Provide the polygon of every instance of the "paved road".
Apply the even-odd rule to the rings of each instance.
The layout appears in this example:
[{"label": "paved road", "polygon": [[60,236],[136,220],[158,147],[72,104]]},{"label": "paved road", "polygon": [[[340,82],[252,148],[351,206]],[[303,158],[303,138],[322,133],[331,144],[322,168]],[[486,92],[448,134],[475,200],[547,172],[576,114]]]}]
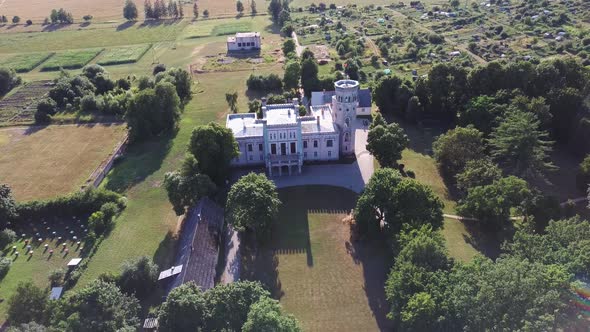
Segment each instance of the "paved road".
[{"label": "paved road", "polygon": [[366,144],[368,133],[368,123],[362,123],[366,120],[357,119],[355,126],[355,151],[357,159],[354,163],[346,164],[303,165],[302,174],[297,174],[278,176],[274,176],[271,178],[279,188],[306,185],[329,185],[347,188],[358,193],[362,191],[372,175],[374,171],[373,157],[366,149]]},{"label": "paved road", "polygon": [[239,252],[240,244],[238,233],[231,228],[228,224],[225,230],[225,265],[224,270],[220,278],[220,284],[226,284],[231,283],[239,280],[240,274],[240,256]]}]

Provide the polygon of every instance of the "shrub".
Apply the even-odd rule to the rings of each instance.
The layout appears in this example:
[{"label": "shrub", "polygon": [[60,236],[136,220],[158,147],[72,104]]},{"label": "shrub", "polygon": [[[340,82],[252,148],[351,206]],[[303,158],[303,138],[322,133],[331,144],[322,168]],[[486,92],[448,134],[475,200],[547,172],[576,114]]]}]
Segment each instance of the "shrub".
[{"label": "shrub", "polygon": [[66,273],[64,269],[60,268],[59,268],[50,272],[48,279],[52,287],[55,287],[63,285],[64,280]]},{"label": "shrub", "polygon": [[266,92],[270,91],[281,90],[283,86],[283,82],[279,76],[275,74],[271,74],[267,76],[261,75],[257,75],[251,74],[248,79],[247,82],[248,89],[251,90],[266,91]]},{"label": "shrub", "polygon": [[32,25],[32,20],[28,19],[27,21],[26,19],[26,24],[28,25]]},{"label": "shrub", "polygon": [[5,68],[0,68],[0,95],[3,95],[10,91],[13,88],[21,83],[21,78],[17,76],[14,70],[13,69]]},{"label": "shrub", "polygon": [[87,113],[91,113],[96,112],[102,109],[101,103],[100,99],[93,95],[87,95],[82,98],[80,103],[81,111]]},{"label": "shrub", "polygon": [[123,264],[121,268],[121,273],[118,279],[118,284],[123,292],[130,294],[135,294],[138,298],[142,298],[149,294],[151,294],[156,285],[158,274],[158,267],[152,260],[145,256],[144,256],[137,259],[128,261]]},{"label": "shrub", "polygon": [[7,257],[3,257],[1,258],[0,259],[0,278],[3,278],[8,272],[12,263],[12,259],[11,259]]},{"label": "shrub", "polygon": [[0,249],[1,249],[12,243],[16,241],[17,237],[16,233],[12,230],[7,228],[0,232]]},{"label": "shrub", "polygon": [[161,72],[165,72],[166,70],[166,65],[164,64],[156,64],[158,65],[154,66],[152,74],[155,76],[156,75]]}]

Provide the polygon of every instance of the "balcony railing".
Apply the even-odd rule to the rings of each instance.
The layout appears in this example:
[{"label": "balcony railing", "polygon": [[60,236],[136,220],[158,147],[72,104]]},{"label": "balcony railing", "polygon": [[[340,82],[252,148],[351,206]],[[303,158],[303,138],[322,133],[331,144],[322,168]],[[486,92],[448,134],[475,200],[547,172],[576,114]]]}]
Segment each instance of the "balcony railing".
[{"label": "balcony railing", "polygon": [[300,153],[295,153],[297,154],[278,155],[274,155],[270,154],[268,156],[269,160],[273,163],[278,162],[296,162],[300,160]]}]

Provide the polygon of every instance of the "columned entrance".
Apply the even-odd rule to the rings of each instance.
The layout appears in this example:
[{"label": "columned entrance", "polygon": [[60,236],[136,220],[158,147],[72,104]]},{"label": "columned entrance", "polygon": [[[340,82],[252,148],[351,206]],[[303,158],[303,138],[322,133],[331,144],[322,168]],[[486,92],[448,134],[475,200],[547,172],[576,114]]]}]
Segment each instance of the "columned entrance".
[{"label": "columned entrance", "polygon": [[[290,154],[286,154],[287,147],[286,143],[281,143],[281,155],[275,155],[269,154],[267,157],[267,167],[269,174],[269,176],[273,176],[273,171],[281,177],[286,167],[286,171],[290,176],[293,171],[293,167],[296,167],[296,171],[300,174],[303,161],[300,153]],[[283,155],[283,147],[285,153]]]}]

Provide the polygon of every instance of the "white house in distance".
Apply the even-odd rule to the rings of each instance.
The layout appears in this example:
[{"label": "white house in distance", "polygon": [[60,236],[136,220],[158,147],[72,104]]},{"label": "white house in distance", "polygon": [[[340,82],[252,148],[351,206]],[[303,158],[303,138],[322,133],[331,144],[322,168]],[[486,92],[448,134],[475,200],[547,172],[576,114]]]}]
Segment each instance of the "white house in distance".
[{"label": "white house in distance", "polygon": [[281,104],[267,105],[264,98],[262,108],[263,118],[257,119],[255,113],[241,114],[231,114],[227,116],[226,127],[231,129],[238,143],[240,155],[232,161],[233,166],[265,165],[271,177],[275,166],[280,176],[285,166],[290,175],[294,165],[299,173],[305,161],[325,161],[338,160],[341,156],[354,155],[354,130],[353,125],[357,115],[356,109],[359,102],[359,82],[351,80],[340,80],[335,83],[335,92],[331,99],[331,103],[311,106],[308,115],[299,116],[299,101],[295,98],[291,104]]},{"label": "white house in distance", "polygon": [[245,33],[236,33],[235,36],[229,37],[227,39],[227,48],[228,52],[240,51],[257,50],[261,49],[261,37],[259,32],[249,32]]}]

